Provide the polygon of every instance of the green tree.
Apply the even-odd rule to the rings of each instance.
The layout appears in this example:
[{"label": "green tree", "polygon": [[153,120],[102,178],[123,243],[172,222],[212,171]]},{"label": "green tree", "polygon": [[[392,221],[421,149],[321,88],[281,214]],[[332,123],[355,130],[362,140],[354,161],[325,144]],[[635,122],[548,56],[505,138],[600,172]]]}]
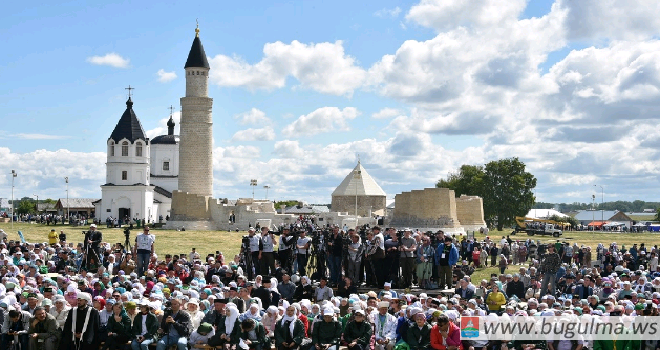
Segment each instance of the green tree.
[{"label": "green tree", "polygon": [[516,158],[509,158],[490,162],[484,166],[474,165],[464,165],[455,173],[450,173],[447,179],[441,179],[436,183],[436,187],[448,188],[454,190],[457,197],[463,194],[479,196],[483,198],[484,218],[489,226],[496,225],[499,230],[506,226],[513,224],[515,216],[525,216],[534,204],[535,200],[532,190],[536,185],[536,179],[532,174],[525,171],[525,164]]},{"label": "green tree", "polygon": [[16,209],[16,213],[21,214],[33,213],[36,212],[36,204],[34,200],[26,200],[24,199],[19,203]]},{"label": "green tree", "polygon": [[473,195],[483,197],[484,195],[484,182],[485,174],[483,166],[475,165],[462,165],[457,173],[450,173],[447,179],[441,179],[435,186],[439,188],[448,188],[455,191],[455,196],[459,197],[464,194],[467,195]]},{"label": "green tree", "polygon": [[513,223],[516,216],[524,216],[532,207],[535,201],[533,191],[537,182],[536,178],[530,173],[525,171],[525,164],[517,158],[508,158],[490,162],[485,165],[485,180],[484,185],[487,190],[484,193],[484,215],[487,224],[497,226],[498,230]]}]

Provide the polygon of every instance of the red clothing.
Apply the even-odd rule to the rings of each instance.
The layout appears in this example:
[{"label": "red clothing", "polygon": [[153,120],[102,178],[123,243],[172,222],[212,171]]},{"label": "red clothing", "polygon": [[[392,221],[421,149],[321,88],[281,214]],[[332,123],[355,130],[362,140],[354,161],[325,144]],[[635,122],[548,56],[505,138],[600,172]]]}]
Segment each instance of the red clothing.
[{"label": "red clothing", "polygon": [[439,326],[437,324],[431,328],[431,348],[438,350],[446,350],[448,346],[456,346],[457,348],[462,350],[462,344],[460,338],[460,329],[453,322],[449,322],[448,335],[444,343],[443,338],[439,330]]},{"label": "red clothing", "polygon": [[307,317],[304,314],[300,313],[299,312],[299,317],[298,317],[302,322],[304,326],[305,333],[305,337],[310,337],[310,334],[308,334],[308,328],[309,326]]}]

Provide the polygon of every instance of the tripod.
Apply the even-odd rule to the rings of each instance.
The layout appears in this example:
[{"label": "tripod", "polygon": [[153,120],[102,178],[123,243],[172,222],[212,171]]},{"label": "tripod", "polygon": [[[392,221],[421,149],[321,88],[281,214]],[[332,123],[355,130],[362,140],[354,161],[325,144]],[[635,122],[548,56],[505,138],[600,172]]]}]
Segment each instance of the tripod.
[{"label": "tripod", "polygon": [[124,232],[125,236],[124,248],[125,252],[132,252],[132,246],[130,240],[130,232],[129,230],[125,230]]}]

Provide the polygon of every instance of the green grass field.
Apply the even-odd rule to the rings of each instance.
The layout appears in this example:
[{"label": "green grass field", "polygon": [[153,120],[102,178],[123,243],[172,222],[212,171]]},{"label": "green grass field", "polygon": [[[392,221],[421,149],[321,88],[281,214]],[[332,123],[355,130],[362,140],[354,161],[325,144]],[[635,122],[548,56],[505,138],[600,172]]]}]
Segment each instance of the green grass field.
[{"label": "green grass field", "polygon": [[[624,244],[626,248],[630,248],[635,243],[639,244],[644,243],[648,246],[652,246],[656,244],[660,244],[660,234],[647,232],[643,233],[623,233],[579,231],[564,231],[559,240],[569,242],[572,246],[573,242],[577,242],[578,246],[588,246],[592,248],[592,255],[594,260],[596,256],[596,248],[600,242],[607,246],[613,242],[616,242],[620,248]],[[499,274],[499,268],[495,267],[479,268],[472,276],[473,282],[484,279],[489,280],[491,272]],[[510,236],[511,239],[523,241],[532,238],[536,240],[541,240],[542,243],[556,242],[557,238],[553,238],[550,236],[531,236],[517,234]],[[510,234],[512,230],[499,231],[491,231],[488,235],[499,244],[502,237]],[[517,273],[520,266],[513,265],[507,269],[506,273]],[[477,236],[476,239],[483,239],[483,236]]]},{"label": "green grass field", "polygon": [[[206,231],[181,231],[153,229],[149,232],[156,236],[156,253],[160,256],[168,253],[172,254],[189,253],[194,246],[200,255],[205,256],[218,250],[222,252],[226,259],[231,259],[240,251],[241,238],[248,232]],[[67,241],[76,243],[81,242],[83,238],[82,231],[89,227],[75,227],[66,225],[48,226],[40,224],[14,223],[14,230],[11,229],[11,223],[0,223],[0,227],[7,233],[9,240],[20,240],[17,231],[21,231],[28,242],[47,242],[47,236],[51,229],[55,228],[58,233],[62,229],[67,235]],[[125,239],[123,229],[108,229],[102,224],[98,229],[102,232],[104,241],[110,243],[123,243]],[[141,230],[131,230],[131,243],[133,243],[136,234],[141,234]]]}]

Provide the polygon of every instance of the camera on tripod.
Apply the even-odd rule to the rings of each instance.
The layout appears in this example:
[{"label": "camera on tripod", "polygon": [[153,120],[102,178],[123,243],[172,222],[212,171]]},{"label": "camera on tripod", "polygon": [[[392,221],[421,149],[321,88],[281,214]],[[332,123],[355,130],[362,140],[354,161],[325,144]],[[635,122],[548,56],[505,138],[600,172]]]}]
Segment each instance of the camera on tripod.
[{"label": "camera on tripod", "polygon": [[124,232],[124,234],[127,239],[130,238],[130,230],[129,228],[125,228],[123,232]]}]

